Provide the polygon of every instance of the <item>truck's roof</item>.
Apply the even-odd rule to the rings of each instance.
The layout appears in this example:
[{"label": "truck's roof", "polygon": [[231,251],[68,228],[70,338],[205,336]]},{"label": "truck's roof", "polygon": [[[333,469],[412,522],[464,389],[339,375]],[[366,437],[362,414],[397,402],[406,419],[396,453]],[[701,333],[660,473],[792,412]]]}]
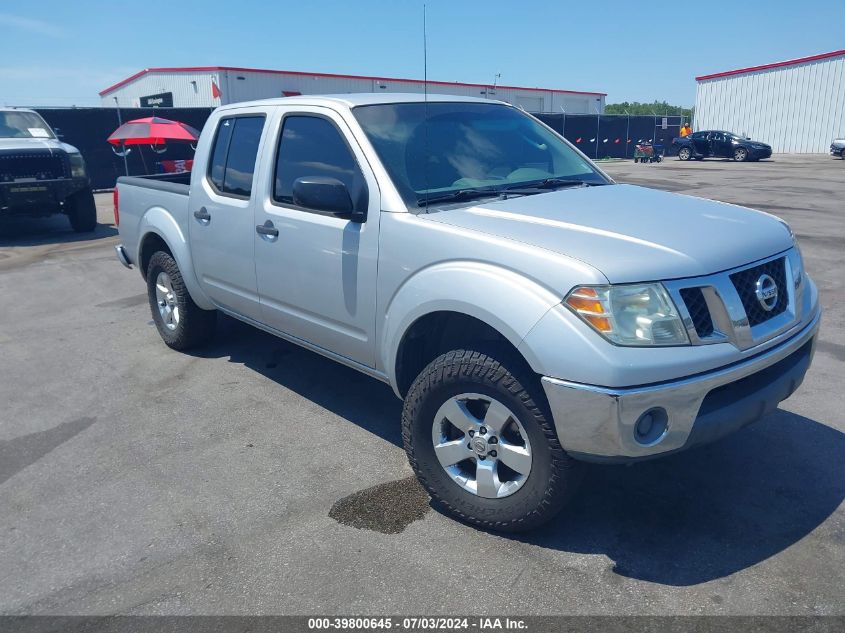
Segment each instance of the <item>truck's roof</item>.
[{"label": "truck's roof", "polygon": [[298,104],[318,106],[322,105],[335,106],[340,105],[351,108],[356,106],[380,104],[430,102],[459,102],[494,103],[507,105],[500,101],[480,98],[437,94],[403,93],[352,93],[350,94],[315,95],[309,95],[275,98],[229,104],[219,107],[220,110],[234,109],[253,106]]}]

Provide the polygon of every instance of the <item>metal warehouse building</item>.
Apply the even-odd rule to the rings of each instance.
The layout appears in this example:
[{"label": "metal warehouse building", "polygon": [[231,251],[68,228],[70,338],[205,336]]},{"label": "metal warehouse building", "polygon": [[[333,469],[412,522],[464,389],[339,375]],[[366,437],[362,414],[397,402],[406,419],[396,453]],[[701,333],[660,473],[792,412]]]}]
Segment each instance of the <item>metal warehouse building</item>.
[{"label": "metal warehouse building", "polygon": [[[423,92],[425,84],[422,80],[228,67],[189,67],[185,68],[152,68],[143,70],[99,93],[104,106],[137,107],[214,107],[226,104],[257,99],[305,94],[336,94],[358,92]],[[521,107],[530,112],[603,113],[606,93],[568,90],[436,81],[428,81],[428,91],[432,93],[480,97],[502,100]]]},{"label": "metal warehouse building", "polygon": [[833,138],[845,135],[845,49],[832,52],[791,60],[696,77],[697,87],[695,110],[695,129],[700,130],[717,129],[742,134],[771,145],[775,153],[826,153]]}]

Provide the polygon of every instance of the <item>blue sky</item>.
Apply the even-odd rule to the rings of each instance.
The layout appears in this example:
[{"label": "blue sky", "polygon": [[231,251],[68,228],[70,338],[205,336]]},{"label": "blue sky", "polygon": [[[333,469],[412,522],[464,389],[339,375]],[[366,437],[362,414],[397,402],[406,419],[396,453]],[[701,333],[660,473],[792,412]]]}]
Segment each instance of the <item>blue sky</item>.
[{"label": "blue sky", "polygon": [[[32,2],[0,1],[0,105],[98,105],[98,91],[146,67],[223,65],[422,78],[422,1],[402,0],[329,1],[179,0],[163,3],[45,0]],[[429,79],[490,83],[497,72],[502,84],[608,92],[608,102],[665,99],[674,104],[693,105],[697,75],[845,48],[845,0],[694,2],[629,1],[525,2],[490,0],[427,0]]]}]

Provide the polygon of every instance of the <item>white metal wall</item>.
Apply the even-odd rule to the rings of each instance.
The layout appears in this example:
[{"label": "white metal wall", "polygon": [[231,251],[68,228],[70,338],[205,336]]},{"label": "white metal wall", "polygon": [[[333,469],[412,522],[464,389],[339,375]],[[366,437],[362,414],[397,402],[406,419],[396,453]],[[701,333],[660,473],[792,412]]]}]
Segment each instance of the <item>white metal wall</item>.
[{"label": "white metal wall", "polygon": [[[103,106],[113,106],[115,95],[122,107],[137,107],[141,97],[166,92],[173,92],[174,107],[210,107],[244,101],[283,96],[285,92],[298,92],[302,94],[338,94],[358,92],[421,93],[424,85],[419,82],[396,80],[378,80],[362,78],[327,77],[316,75],[272,73],[249,71],[222,70],[199,72],[150,72],[101,97]],[[428,89],[432,93],[491,98],[508,102],[533,112],[544,112],[591,113],[604,112],[604,96],[596,94],[571,93],[548,90],[526,90],[498,87],[494,90],[477,85],[430,83]],[[220,99],[212,98],[211,80],[216,82],[222,94]]]},{"label": "white metal wall", "polygon": [[845,135],[845,56],[698,81],[695,114],[695,130],[715,129],[732,131],[772,145],[774,153],[826,153],[833,138]]},{"label": "white metal wall", "polygon": [[101,97],[102,106],[115,106],[114,97],[118,97],[118,104],[122,107],[139,107],[141,97],[168,92],[173,92],[173,107],[211,107],[222,105],[221,100],[212,98],[212,79],[222,89],[218,70],[206,72],[165,72],[148,73],[132,81]]}]

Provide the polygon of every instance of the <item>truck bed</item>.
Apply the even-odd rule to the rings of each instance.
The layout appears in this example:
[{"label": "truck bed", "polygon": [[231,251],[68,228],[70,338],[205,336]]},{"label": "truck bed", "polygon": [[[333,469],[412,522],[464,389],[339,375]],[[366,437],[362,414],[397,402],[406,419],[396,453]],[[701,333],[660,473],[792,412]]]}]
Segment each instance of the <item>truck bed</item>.
[{"label": "truck bed", "polygon": [[129,260],[136,265],[139,260],[139,237],[143,233],[142,226],[150,215],[169,215],[177,225],[183,238],[187,236],[188,229],[189,193],[190,173],[176,174],[159,175],[155,177],[119,177],[116,186],[119,200],[120,232]]}]

